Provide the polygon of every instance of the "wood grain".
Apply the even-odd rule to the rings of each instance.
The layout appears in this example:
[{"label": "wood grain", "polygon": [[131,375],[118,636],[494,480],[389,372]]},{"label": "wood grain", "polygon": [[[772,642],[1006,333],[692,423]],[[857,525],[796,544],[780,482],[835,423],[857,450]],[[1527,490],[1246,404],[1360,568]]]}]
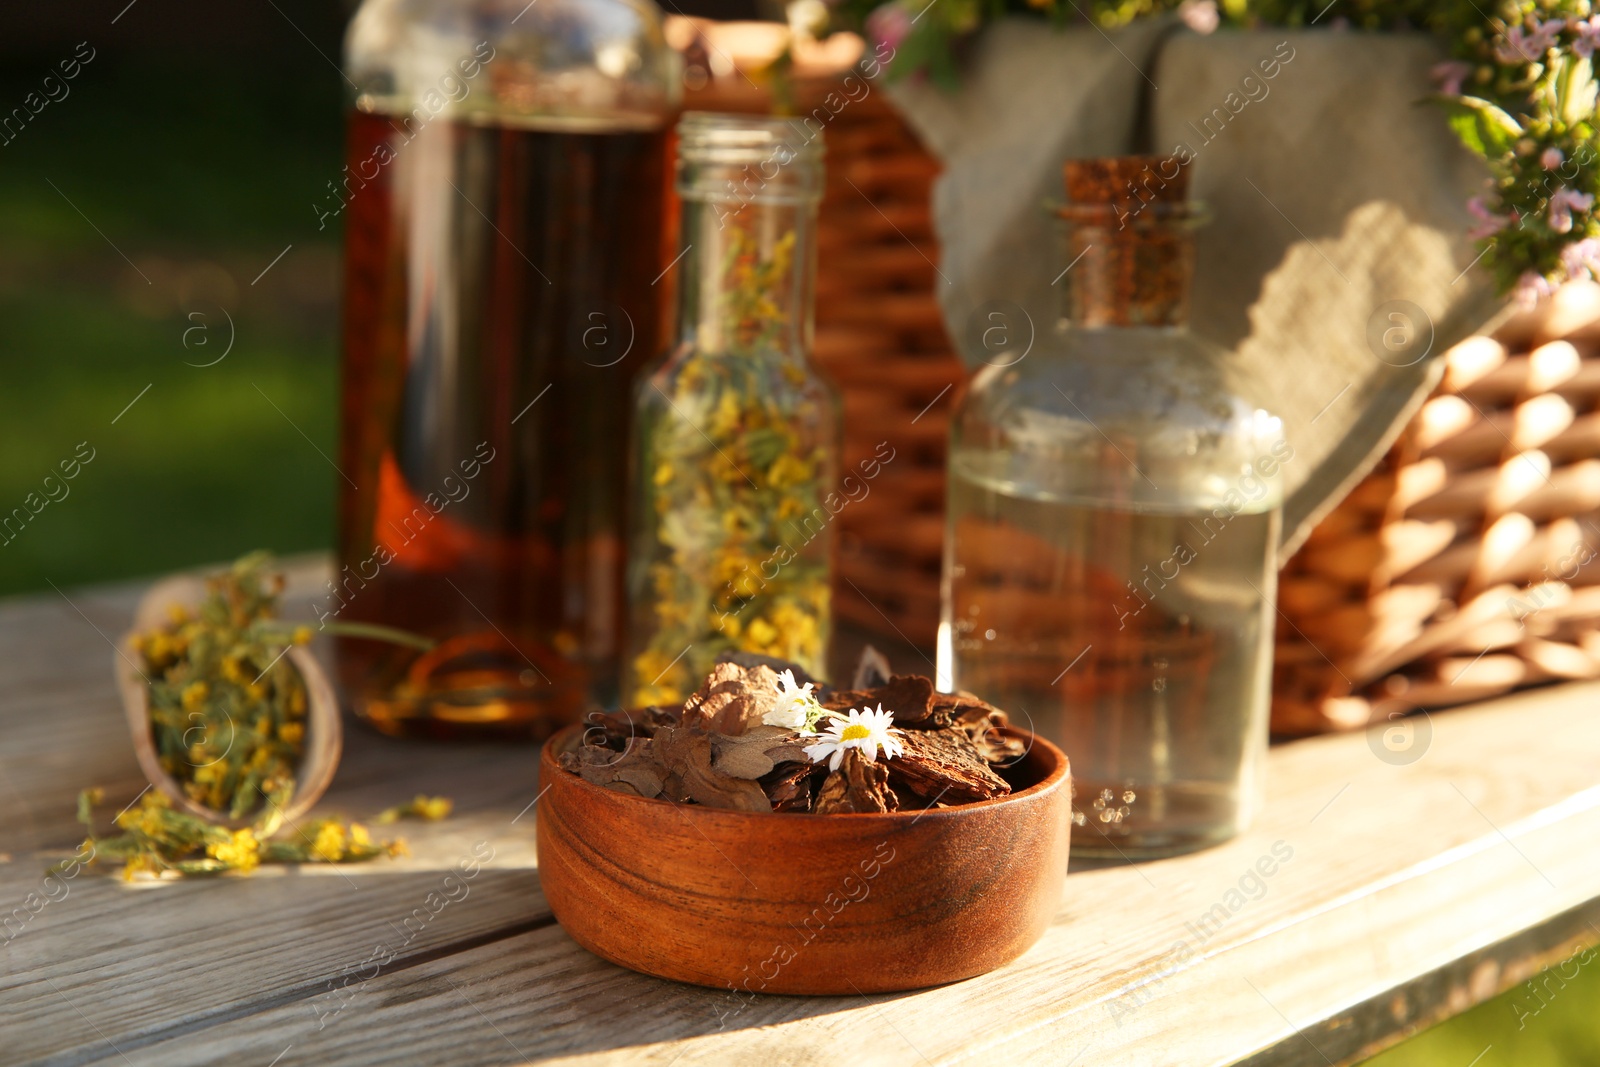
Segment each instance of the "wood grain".
[{"label": "wood grain", "polygon": [[[321,809],[366,814],[417,790],[453,794],[463,815],[439,824],[405,828],[416,853],[410,860],[343,869],[359,890],[330,870],[139,889],[83,874],[10,939],[0,992],[5,1063],[212,1063],[307,1064],[584,1062],[834,1064],[846,1056],[861,1063],[1076,1062],[1098,1064],[1347,1063],[1442,1015],[1462,1011],[1593,938],[1599,921],[1600,725],[1592,714],[1600,684],[1575,684],[1433,716],[1423,755],[1407,764],[1361,733],[1275,747],[1269,758],[1269,802],[1254,829],[1228,845],[1164,862],[1074,870],[1060,912],[1035,948],[985,977],[904,996],[741,998],[631,973],[588,954],[552,923],[540,892],[528,805],[536,795],[532,748],[433,749],[351,730],[344,764]],[[131,800],[138,787],[100,637],[59,595],[1,606],[0,781],[17,813],[4,828],[0,886],[9,913],[42,878],[42,857],[79,839],[70,814],[75,789],[98,779]],[[463,899],[445,906],[393,960],[373,968],[374,947],[399,948],[403,923],[479,840],[496,848]],[[67,593],[108,634],[126,623],[136,589]],[[1259,874],[1275,845],[1293,854]]]},{"label": "wood grain", "polygon": [[576,747],[582,732],[571,726],[542,752],[538,832],[541,885],[556,916],[573,939],[599,955],[645,973],[723,989],[771,993],[834,994],[915,989],[985,974],[1022,954],[1037,940],[1058,908],[1067,867],[1071,798],[1068,762],[1053,745],[1023,732],[1005,732],[1028,743],[1027,754],[1011,771],[1022,790],[997,799],[922,811],[819,815],[732,811],[646,798],[605,789],[559,769],[555,753]]}]

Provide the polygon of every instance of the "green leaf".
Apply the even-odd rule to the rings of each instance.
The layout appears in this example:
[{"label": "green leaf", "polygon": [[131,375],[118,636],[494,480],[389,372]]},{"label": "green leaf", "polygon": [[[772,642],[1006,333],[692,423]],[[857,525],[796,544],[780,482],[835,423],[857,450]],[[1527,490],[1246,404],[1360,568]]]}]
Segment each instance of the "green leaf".
[{"label": "green leaf", "polygon": [[93,830],[92,817],[92,810],[99,797],[99,789],[86,789],[79,792],[77,800],[77,821],[83,824],[91,835]]},{"label": "green leaf", "polygon": [[206,858],[176,862],[171,866],[183,875],[211,875],[220,874],[228,870],[228,865],[216,859]]},{"label": "green leaf", "polygon": [[1597,85],[1594,78],[1590,61],[1575,55],[1569,55],[1563,59],[1556,75],[1557,112],[1566,125],[1572,126],[1592,116],[1595,110]]},{"label": "green leaf", "polygon": [[144,851],[144,846],[134,834],[123,834],[112,837],[97,839],[95,844],[97,857],[120,858],[128,858],[139,854]]},{"label": "green leaf", "polygon": [[943,55],[947,60],[950,44],[948,36],[934,20],[930,19],[922,24],[915,26],[900,44],[888,69],[888,81],[893,83],[916,73],[927,71]]},{"label": "green leaf", "polygon": [[1437,96],[1429,98],[1445,107],[1448,124],[1468,149],[1487,159],[1503,157],[1512,151],[1515,141],[1522,136],[1523,130],[1509,114],[1489,101],[1474,97],[1458,97]]},{"label": "green leaf", "polygon": [[745,439],[745,451],[752,464],[763,471],[773,463],[783,453],[785,445],[783,437],[771,428],[749,432]]}]

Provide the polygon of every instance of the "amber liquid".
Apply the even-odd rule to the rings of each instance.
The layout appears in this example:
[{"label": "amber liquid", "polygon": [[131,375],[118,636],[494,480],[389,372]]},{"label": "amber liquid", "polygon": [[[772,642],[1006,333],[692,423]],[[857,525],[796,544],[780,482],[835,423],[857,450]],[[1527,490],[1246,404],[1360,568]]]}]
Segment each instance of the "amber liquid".
[{"label": "amber liquid", "polygon": [[344,218],[346,229],[339,573],[326,594],[328,617],[398,626],[438,640],[427,654],[371,640],[339,640],[340,677],[358,714],[386,733],[435,737],[540,736],[578,717],[587,703],[614,701],[624,612],[622,530],[631,377],[659,346],[665,129],[547,130],[450,123],[441,117],[417,130],[385,115],[356,112],[351,118]]}]

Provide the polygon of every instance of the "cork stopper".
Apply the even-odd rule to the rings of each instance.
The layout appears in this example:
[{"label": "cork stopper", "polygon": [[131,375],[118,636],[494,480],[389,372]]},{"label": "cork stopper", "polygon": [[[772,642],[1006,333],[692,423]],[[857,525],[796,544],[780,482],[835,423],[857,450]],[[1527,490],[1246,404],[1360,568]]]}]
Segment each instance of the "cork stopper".
[{"label": "cork stopper", "polygon": [[1109,157],[1069,160],[1063,165],[1067,198],[1074,205],[1115,205],[1125,209],[1154,203],[1180,205],[1187,204],[1189,172],[1176,156],[1139,156]]},{"label": "cork stopper", "polygon": [[1176,156],[1130,156],[1069,160],[1063,166],[1068,201],[1057,212],[1068,223],[1067,242],[1068,264],[1074,264],[1067,286],[1067,319],[1084,326],[1180,325],[1186,318],[1193,251],[1191,229],[1197,217],[1196,206],[1188,199],[1189,171]]}]

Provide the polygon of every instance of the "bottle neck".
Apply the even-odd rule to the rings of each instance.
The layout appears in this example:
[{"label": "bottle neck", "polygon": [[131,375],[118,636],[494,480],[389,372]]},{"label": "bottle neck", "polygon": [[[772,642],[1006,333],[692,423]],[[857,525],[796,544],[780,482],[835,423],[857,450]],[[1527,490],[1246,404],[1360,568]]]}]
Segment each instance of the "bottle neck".
[{"label": "bottle neck", "polygon": [[790,119],[691,112],[680,121],[677,186],[681,198],[679,328],[680,342],[703,354],[755,355],[803,360],[811,348],[816,212],[823,185],[821,136]]},{"label": "bottle neck", "polygon": [[679,340],[700,352],[773,356],[803,361],[812,347],[815,258],[816,204],[810,196],[742,199],[730,193],[713,198],[686,191],[682,199],[680,242]]},{"label": "bottle neck", "polygon": [[1194,256],[1191,220],[1183,217],[1157,217],[1154,211],[1141,219],[1115,209],[1101,218],[1066,221],[1066,263],[1062,315],[1069,328],[1135,327],[1180,328],[1187,325]]},{"label": "bottle neck", "polygon": [[803,360],[811,349],[811,311],[816,273],[816,168],[795,163],[774,170],[768,179],[761,168],[744,163],[680,165],[680,253],[683,257],[678,294],[678,340],[705,354],[747,354]]}]

